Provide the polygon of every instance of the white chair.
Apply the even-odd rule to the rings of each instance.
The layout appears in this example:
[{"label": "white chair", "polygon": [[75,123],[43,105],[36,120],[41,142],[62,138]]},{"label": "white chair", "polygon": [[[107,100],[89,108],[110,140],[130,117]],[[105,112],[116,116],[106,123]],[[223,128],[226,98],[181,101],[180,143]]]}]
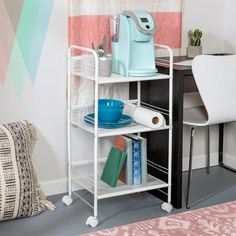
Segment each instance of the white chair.
[{"label": "white chair", "polygon": [[199,55],[193,59],[192,70],[194,78],[204,105],[197,107],[184,109],[183,119],[183,123],[192,127],[191,129],[190,142],[189,165],[186,204],[186,208],[190,208],[190,196],[191,188],[192,168],[193,146],[194,131],[195,127],[204,126],[208,126],[208,145],[207,172],[210,173],[210,134],[209,125],[219,124],[236,121],[236,55],[221,56]]}]

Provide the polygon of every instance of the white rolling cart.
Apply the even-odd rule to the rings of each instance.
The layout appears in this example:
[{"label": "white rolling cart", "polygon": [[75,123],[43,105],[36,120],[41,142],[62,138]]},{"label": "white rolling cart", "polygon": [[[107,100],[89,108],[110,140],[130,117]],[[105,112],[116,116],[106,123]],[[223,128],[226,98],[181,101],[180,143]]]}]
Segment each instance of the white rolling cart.
[{"label": "white rolling cart", "polygon": [[[168,201],[163,203],[161,207],[165,212],[172,212],[171,198],[172,144],[172,104],[173,82],[173,55],[171,50],[168,46],[156,44],[155,47],[168,50],[170,66],[169,74],[162,74],[158,73],[152,77],[125,77],[115,74],[110,77],[99,77],[98,65],[99,59],[96,52],[91,49],[73,45],[68,50],[68,73],[67,84],[68,88],[67,97],[67,144],[68,166],[68,195],[64,196],[62,200],[66,205],[70,205],[73,202],[72,197],[72,192],[94,209],[94,214],[88,218],[86,224],[95,227],[98,225],[98,200],[113,197],[140,192],[164,188],[168,188]],[[168,167],[166,171],[168,181],[165,182],[149,174],[148,175],[146,184],[132,186],[119,183],[115,188],[106,185],[100,178],[105,162],[104,157],[103,159],[98,157],[98,147],[100,138],[135,133],[150,132],[160,130],[169,130],[168,147]],[[98,127],[98,102],[99,86],[103,84],[130,82],[137,82],[137,100],[124,101],[141,105],[141,81],[156,80],[162,80],[167,78],[169,81],[169,109],[166,110],[149,105],[154,109],[160,112],[163,112],[168,115],[168,124],[156,129],[152,129],[133,122],[131,125],[125,127],[112,129],[103,129]],[[77,126],[81,129],[85,130],[93,134],[94,142],[94,152],[93,157],[90,161],[73,162],[71,154],[71,125]],[[95,90],[94,95],[94,106],[90,107],[78,107],[71,104],[71,98],[70,94],[71,88],[71,78],[73,74],[94,81]],[[86,74],[81,70],[77,70],[73,65],[79,57],[73,56],[73,50],[80,50],[90,55],[90,57],[94,58],[94,72]],[[93,204],[91,204],[76,192],[72,190],[72,182],[77,184],[93,194]],[[95,113],[95,125],[91,126],[83,121],[83,116],[92,111]],[[156,167],[158,169],[163,172],[163,168]]]}]

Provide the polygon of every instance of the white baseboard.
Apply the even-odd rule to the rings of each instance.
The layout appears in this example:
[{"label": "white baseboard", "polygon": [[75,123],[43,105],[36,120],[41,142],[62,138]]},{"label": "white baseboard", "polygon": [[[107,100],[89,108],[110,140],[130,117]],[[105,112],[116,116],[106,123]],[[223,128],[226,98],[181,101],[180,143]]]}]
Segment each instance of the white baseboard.
[{"label": "white baseboard", "polygon": [[[45,195],[48,196],[57,194],[66,193],[68,192],[68,185],[67,178],[62,178],[60,179],[48,181],[44,181],[39,183],[41,187],[44,192]],[[77,184],[73,183],[72,182],[72,187],[73,191],[77,191],[83,189],[82,187]]]},{"label": "white baseboard", "polygon": [[[206,167],[206,155],[201,155],[197,156],[193,156],[193,169],[198,169]],[[231,167],[236,168],[236,157],[232,155],[224,153],[224,164]],[[210,165],[213,166],[219,165],[218,158],[218,153],[211,153],[210,160],[211,158],[210,163],[211,161]],[[183,171],[187,171],[188,170],[189,158],[190,157],[184,157],[183,160]]]},{"label": "white baseboard", "polygon": [[46,196],[50,196],[51,195],[63,193],[67,192],[67,178],[63,178],[59,179],[47,181],[40,182],[40,186],[41,186]]},{"label": "white baseboard", "polygon": [[[206,160],[207,156],[205,155],[200,155],[196,156],[193,156],[193,169],[198,169],[206,167]],[[213,166],[219,165],[218,158],[218,153],[211,153],[210,156],[210,165]],[[181,170],[186,171],[188,170],[189,161],[189,157],[184,157],[183,160],[183,169]]]},{"label": "white baseboard", "polygon": [[[63,193],[67,193],[67,178],[63,178],[59,179],[40,182],[40,184],[46,196]],[[194,156],[193,159],[193,169],[197,169],[206,167],[206,155],[200,155],[198,156]],[[236,169],[236,157],[228,154],[224,154],[224,163],[229,166],[235,167]],[[218,161],[218,153],[211,153],[211,166],[215,166],[219,164]],[[183,171],[187,171],[188,169],[189,157],[184,157],[183,160]],[[77,185],[75,189],[80,189]]]},{"label": "white baseboard", "polygon": [[228,154],[224,154],[224,159],[223,160],[224,164],[228,166],[236,169],[236,157],[232,155]]}]

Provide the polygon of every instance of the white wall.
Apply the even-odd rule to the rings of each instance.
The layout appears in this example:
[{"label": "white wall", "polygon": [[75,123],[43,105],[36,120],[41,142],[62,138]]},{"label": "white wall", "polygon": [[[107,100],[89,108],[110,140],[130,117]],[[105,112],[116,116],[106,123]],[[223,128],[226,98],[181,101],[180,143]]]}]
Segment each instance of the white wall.
[{"label": "white wall", "polygon": [[[236,26],[235,28],[236,16],[235,12],[236,6],[236,1],[234,0],[225,0],[225,7],[224,18],[225,16],[224,23],[225,51],[229,53],[236,53]],[[227,124],[225,131],[225,148],[226,158],[225,160],[226,164],[227,164],[236,168],[236,156],[236,144],[235,146],[236,140],[236,123],[230,123],[232,124]]]},{"label": "white wall", "polygon": [[224,31],[225,47],[225,51],[231,53],[235,53],[236,51],[236,27],[235,29],[236,16],[235,12],[236,6],[236,1],[234,0],[225,0],[224,23]]},{"label": "white wall", "polygon": [[65,188],[65,183],[64,179],[66,176],[65,135],[65,118],[66,96],[66,67],[67,39],[68,35],[67,30],[67,1],[55,1],[42,54],[35,84],[33,86],[28,78],[25,78],[25,83],[23,95],[22,99],[17,99],[10,81],[8,79],[4,86],[0,86],[0,123],[27,119],[33,122],[38,129],[39,139],[35,148],[34,157],[33,161],[38,174],[39,181],[42,182],[43,186],[47,193],[51,193]]},{"label": "white wall", "polygon": [[[209,53],[224,52],[224,0],[217,0],[219,1],[211,0],[183,0],[183,23],[182,46],[182,55],[186,55],[186,49],[188,45],[188,37],[187,37],[189,29],[193,30],[197,28],[201,29],[203,32],[202,44],[203,46],[203,53]],[[197,128],[195,133],[194,148],[194,153],[193,168],[199,168],[205,166],[206,160],[206,155],[205,155],[207,146],[206,139],[206,130],[203,128]],[[216,165],[218,158],[217,151],[218,153],[218,129],[216,125],[211,128],[211,161],[212,165]],[[188,167],[189,153],[189,142],[190,128],[184,126],[183,156],[183,168],[185,171]]]},{"label": "white wall", "polygon": [[197,28],[201,29],[203,32],[202,44],[203,46],[203,53],[209,53],[224,52],[224,4],[225,0],[216,0],[218,1],[212,0],[183,0],[183,26],[182,47],[182,51],[183,55],[186,55],[186,48],[188,45],[188,39],[187,35],[189,30],[193,30]]},{"label": "white wall", "polygon": [[[55,1],[55,4],[50,22],[45,45],[43,51],[37,79],[35,85],[31,85],[30,81],[26,79],[23,98],[18,101],[13,91],[12,85],[9,80],[4,86],[0,86],[0,122],[8,122],[26,118],[32,121],[38,127],[39,135],[39,140],[36,146],[34,154],[34,161],[38,174],[39,179],[46,193],[51,194],[66,191],[66,163],[65,130],[66,86],[65,82],[66,74],[67,31],[67,1]],[[224,18],[223,14],[224,8],[224,0],[185,0],[183,7],[183,46],[182,53],[185,54],[187,45],[187,31],[197,27],[203,30],[204,33],[203,42],[204,53],[219,52],[224,50],[223,36],[224,32]],[[75,138],[73,143],[84,157],[88,157],[92,150],[91,134],[84,133],[83,140],[77,135],[77,129],[74,129],[72,134]],[[195,153],[197,162],[195,166],[202,166],[204,163],[205,143],[203,139],[204,129],[199,129],[196,134]],[[184,156],[188,157],[188,140],[189,130],[184,128]],[[217,143],[217,139],[211,139],[212,144],[211,148],[216,160]],[[217,137],[217,129],[213,126],[212,136]],[[230,40],[229,30],[226,33]],[[236,149],[231,151],[236,154]],[[232,4],[235,1],[231,0]]]}]

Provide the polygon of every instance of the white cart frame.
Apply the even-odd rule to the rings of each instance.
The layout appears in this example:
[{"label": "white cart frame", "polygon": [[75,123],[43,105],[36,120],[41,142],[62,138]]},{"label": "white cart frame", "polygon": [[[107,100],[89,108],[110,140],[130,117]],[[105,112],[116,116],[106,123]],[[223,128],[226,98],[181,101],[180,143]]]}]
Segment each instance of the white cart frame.
[{"label": "white cart frame", "polygon": [[[172,211],[171,198],[171,189],[172,167],[172,119],[173,79],[173,55],[171,49],[165,45],[155,44],[155,48],[167,49],[169,56],[169,75],[157,73],[157,75],[152,77],[125,77],[114,74],[110,77],[99,77],[99,73],[98,69],[99,63],[99,59],[96,52],[91,49],[75,45],[70,46],[68,50],[68,66],[67,89],[67,145],[68,167],[68,195],[63,197],[63,201],[66,205],[70,205],[72,202],[72,193],[74,193],[91,207],[94,209],[94,215],[88,218],[86,224],[96,228],[98,221],[98,200],[101,199],[150,190],[157,189],[164,193],[165,192],[160,189],[168,187],[168,198],[167,202],[162,204],[162,209],[168,212]],[[149,162],[149,164],[159,170],[168,174],[168,182],[166,183],[158,179],[145,185],[135,186],[125,186],[117,188],[107,188],[107,190],[99,192],[98,165],[98,142],[99,138],[125,134],[146,132],[153,131],[162,130],[165,129],[169,129],[168,146],[168,168],[156,165],[155,163]],[[116,83],[131,82],[137,82],[137,100],[131,100],[127,102],[135,103],[139,105],[148,105],[141,102],[141,81],[159,80],[161,79],[169,79],[169,110],[167,110],[149,105],[149,107],[154,108],[163,113],[169,115],[169,125],[166,125],[158,129],[153,129],[143,126],[137,124],[133,126],[129,126],[116,129],[109,129],[107,130],[98,128],[98,103],[99,85],[102,84]],[[72,75],[77,75],[94,81],[95,85],[94,103],[95,123],[94,127],[82,122],[78,124],[74,124],[85,130],[94,134],[94,149],[93,170],[92,185],[90,186],[86,183],[81,184],[79,180],[78,181],[83,187],[93,194],[94,198],[94,203],[92,205],[77,193],[72,191],[72,174],[73,164],[71,154],[71,120],[72,112],[71,97],[70,93],[71,89],[71,79]],[[73,56],[73,50],[79,50],[91,54],[94,59],[94,76],[87,76],[80,72],[79,73],[72,71],[72,59],[76,60]]]}]

